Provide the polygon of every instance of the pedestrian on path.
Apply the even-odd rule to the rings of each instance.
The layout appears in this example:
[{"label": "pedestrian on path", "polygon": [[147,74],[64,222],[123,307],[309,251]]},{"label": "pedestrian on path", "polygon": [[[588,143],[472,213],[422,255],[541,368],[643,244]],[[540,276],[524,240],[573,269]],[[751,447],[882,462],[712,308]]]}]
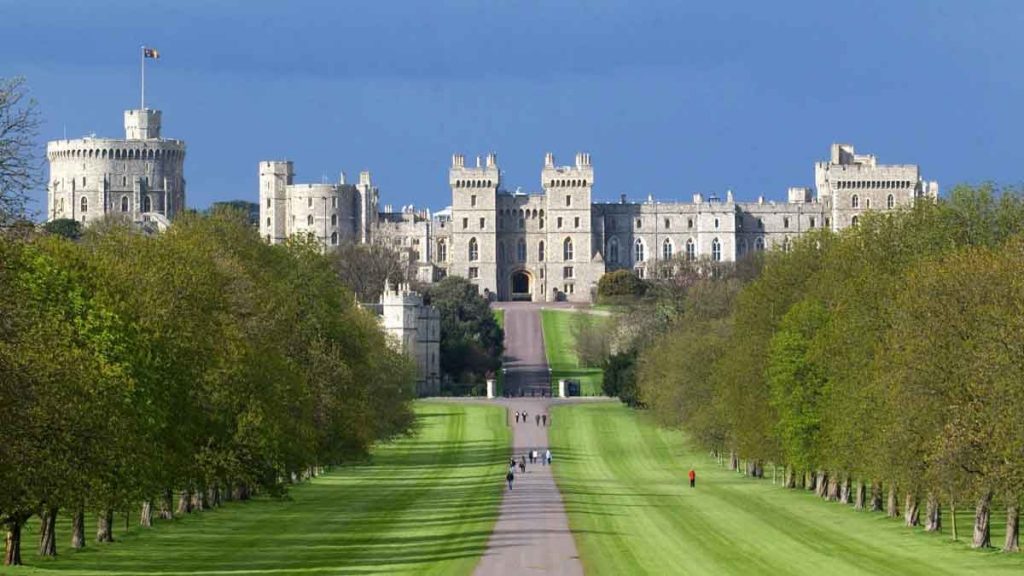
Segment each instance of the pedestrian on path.
[{"label": "pedestrian on path", "polygon": [[513,472],[517,464],[515,458],[513,457],[511,458],[510,459],[509,467]]},{"label": "pedestrian on path", "polygon": [[548,424],[549,419],[546,413],[545,415],[542,415],[542,420],[545,427],[549,425]]},{"label": "pedestrian on path", "polygon": [[521,473],[525,473],[526,467],[526,457],[522,455],[519,465],[520,471]]},{"label": "pedestrian on path", "polygon": [[519,423],[520,415],[519,411],[516,411],[515,414],[515,420],[517,424]]},{"label": "pedestrian on path", "polygon": [[508,486],[508,490],[512,490],[514,478],[514,468],[510,468],[506,475],[506,479]]},{"label": "pedestrian on path", "polygon": [[541,417],[538,413],[538,415],[535,415],[535,421],[537,426],[541,425],[540,424],[540,421]]},{"label": "pedestrian on path", "polygon": [[552,455],[550,449],[545,450],[545,462],[546,466],[551,464]]},{"label": "pedestrian on path", "polygon": [[531,463],[535,464],[537,461],[538,457],[538,453],[536,449],[532,450],[531,451]]},{"label": "pedestrian on path", "polygon": [[695,488],[695,482],[696,476],[695,472],[692,468],[688,473],[689,483],[691,488]]},{"label": "pedestrian on path", "polygon": [[522,416],[524,425],[527,421],[527,416],[528,416],[526,411],[523,411]]}]

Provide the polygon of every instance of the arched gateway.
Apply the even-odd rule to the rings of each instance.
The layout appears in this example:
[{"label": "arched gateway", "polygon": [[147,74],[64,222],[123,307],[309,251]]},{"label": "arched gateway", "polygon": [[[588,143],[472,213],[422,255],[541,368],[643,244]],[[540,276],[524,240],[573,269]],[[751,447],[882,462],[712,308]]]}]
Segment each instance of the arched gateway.
[{"label": "arched gateway", "polygon": [[528,301],[532,300],[532,292],[531,288],[532,280],[532,276],[527,270],[518,270],[513,272],[510,279],[511,285],[511,300],[518,301]]}]

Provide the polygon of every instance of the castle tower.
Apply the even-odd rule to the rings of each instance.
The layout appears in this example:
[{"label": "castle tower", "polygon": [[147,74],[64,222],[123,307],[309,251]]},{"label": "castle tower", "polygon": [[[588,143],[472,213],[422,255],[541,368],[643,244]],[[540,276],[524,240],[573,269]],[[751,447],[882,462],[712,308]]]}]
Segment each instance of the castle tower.
[{"label": "castle tower", "polygon": [[294,170],[292,161],[264,161],[259,164],[260,235],[270,243],[277,243],[285,240],[288,236],[286,219],[288,214],[287,187],[293,184]]},{"label": "castle tower", "polygon": [[553,154],[546,154],[541,176],[541,185],[544,191],[548,219],[546,247],[548,256],[545,274],[549,292],[559,291],[566,299],[590,301],[589,286],[597,280],[591,277],[604,272],[603,260],[595,264],[595,258],[601,249],[599,237],[592,233],[591,198],[594,176],[590,155],[581,151],[576,157],[574,166],[556,166]]},{"label": "castle tower", "polygon": [[47,187],[47,220],[69,218],[88,224],[111,214],[121,215],[133,222],[153,222],[164,228],[172,218],[185,207],[185,183],[184,174],[185,142],[161,137],[162,112],[158,110],[143,109],[124,111],[125,138],[121,139],[90,137],[50,141],[46,146],[50,171]]},{"label": "castle tower", "polygon": [[488,153],[482,163],[480,156],[476,158],[475,166],[465,167],[465,157],[461,154],[454,154],[449,172],[449,182],[452,192],[451,243],[449,257],[451,263],[450,272],[468,278],[478,286],[482,293],[496,295],[498,282],[496,245],[497,225],[496,198],[501,178],[495,153]]},{"label": "castle tower", "polygon": [[362,171],[359,178],[359,182],[356,186],[356,201],[358,208],[356,216],[357,226],[356,236],[361,243],[369,243],[372,238],[372,229],[376,221],[379,203],[379,189],[372,184],[370,171]]}]

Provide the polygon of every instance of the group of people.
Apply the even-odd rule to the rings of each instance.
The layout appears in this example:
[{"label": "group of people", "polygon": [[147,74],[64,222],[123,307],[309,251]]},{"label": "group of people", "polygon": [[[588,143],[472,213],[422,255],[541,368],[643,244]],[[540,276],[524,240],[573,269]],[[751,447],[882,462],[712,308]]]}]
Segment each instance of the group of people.
[{"label": "group of people", "polygon": [[537,449],[532,449],[526,455],[522,455],[518,461],[513,456],[510,460],[506,478],[509,490],[513,489],[517,466],[520,473],[525,473],[526,470],[527,458],[532,465],[540,460],[543,465],[551,465],[552,455],[550,449],[546,449],[542,457]]},{"label": "group of people", "polygon": [[[550,425],[550,417],[546,414],[534,414],[535,424],[538,426],[544,426],[546,427]],[[525,410],[521,412],[516,410],[515,414],[515,420],[517,424],[521,422],[526,424],[528,421],[528,414]]]}]

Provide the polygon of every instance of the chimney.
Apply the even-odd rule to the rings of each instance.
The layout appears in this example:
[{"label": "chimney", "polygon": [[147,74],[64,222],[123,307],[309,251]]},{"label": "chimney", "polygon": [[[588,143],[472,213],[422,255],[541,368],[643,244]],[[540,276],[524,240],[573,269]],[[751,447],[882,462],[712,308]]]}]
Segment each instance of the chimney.
[{"label": "chimney", "polygon": [[554,165],[554,154],[549,152],[545,154],[544,166],[551,169]]}]

